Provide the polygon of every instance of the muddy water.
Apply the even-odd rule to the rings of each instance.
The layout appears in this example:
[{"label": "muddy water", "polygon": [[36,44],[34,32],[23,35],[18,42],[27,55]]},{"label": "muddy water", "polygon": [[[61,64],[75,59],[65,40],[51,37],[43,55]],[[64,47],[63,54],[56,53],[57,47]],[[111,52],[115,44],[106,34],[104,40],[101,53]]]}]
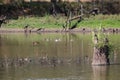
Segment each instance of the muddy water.
[{"label": "muddy water", "polygon": [[55,33],[29,34],[21,34],[23,33],[15,34],[9,33],[0,34],[0,80],[119,80],[120,64],[120,38],[120,34],[108,34],[111,43],[115,45],[114,48],[114,53],[111,53],[110,57],[110,61],[112,65],[108,66],[91,66],[91,62],[93,50],[93,46],[91,38],[91,34],[69,33]]}]

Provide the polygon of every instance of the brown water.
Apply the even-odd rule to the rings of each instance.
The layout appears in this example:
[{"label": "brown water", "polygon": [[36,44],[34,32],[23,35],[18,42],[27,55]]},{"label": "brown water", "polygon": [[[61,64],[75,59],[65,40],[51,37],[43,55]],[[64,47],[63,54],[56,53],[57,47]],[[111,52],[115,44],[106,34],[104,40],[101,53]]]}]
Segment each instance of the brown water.
[{"label": "brown water", "polygon": [[93,51],[93,45],[91,39],[91,34],[85,34],[75,33],[77,34],[69,33],[52,33],[46,34],[48,33],[38,34],[17,34],[8,33],[4,34],[0,34],[0,80],[119,80],[120,64],[120,39],[119,41],[120,34],[108,34],[109,39],[110,37],[110,42],[115,45],[114,50],[114,55],[112,52],[110,56],[110,61],[112,65],[108,66],[91,66],[92,55]]}]

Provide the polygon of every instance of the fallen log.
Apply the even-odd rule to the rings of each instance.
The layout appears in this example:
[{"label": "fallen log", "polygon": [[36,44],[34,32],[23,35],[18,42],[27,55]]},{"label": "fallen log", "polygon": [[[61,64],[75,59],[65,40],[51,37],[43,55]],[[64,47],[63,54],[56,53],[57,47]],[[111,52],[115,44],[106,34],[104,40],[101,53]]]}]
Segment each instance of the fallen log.
[{"label": "fallen log", "polygon": [[[67,28],[72,29],[73,29],[77,27],[78,23],[79,23],[83,20],[82,15],[78,15],[78,16],[73,17],[69,19],[66,21],[65,20],[65,24],[63,26],[64,29],[67,30],[69,29]],[[76,20],[78,19],[78,20],[72,27],[71,25],[71,21]]]}]

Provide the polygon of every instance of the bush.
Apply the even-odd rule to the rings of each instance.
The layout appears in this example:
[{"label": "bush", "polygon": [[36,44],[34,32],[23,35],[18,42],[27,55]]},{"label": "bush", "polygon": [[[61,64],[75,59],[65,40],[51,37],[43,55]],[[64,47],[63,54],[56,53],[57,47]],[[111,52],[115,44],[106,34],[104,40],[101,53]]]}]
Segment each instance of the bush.
[{"label": "bush", "polygon": [[[71,2],[73,3],[63,2],[58,2],[54,4],[55,6],[55,7],[57,13],[65,14],[63,15],[68,16],[68,14],[70,11],[75,15],[79,14],[80,12],[81,4],[83,4],[84,12],[86,14],[88,13],[96,7],[99,8],[101,13],[108,14],[119,14],[120,12],[120,1],[110,1],[98,2],[99,1],[95,2],[95,3],[94,7],[92,2],[79,3]],[[17,15],[27,15],[25,14],[30,15],[39,16],[43,16],[47,14],[52,14],[52,7],[53,3],[49,2],[31,2],[27,3],[23,2],[16,3],[18,2],[15,2],[11,4],[6,4],[0,5],[0,11],[1,9],[0,15],[4,14],[5,15],[13,15],[14,17],[15,13]],[[29,13],[24,13],[25,8],[26,9],[29,9],[30,10]]]}]

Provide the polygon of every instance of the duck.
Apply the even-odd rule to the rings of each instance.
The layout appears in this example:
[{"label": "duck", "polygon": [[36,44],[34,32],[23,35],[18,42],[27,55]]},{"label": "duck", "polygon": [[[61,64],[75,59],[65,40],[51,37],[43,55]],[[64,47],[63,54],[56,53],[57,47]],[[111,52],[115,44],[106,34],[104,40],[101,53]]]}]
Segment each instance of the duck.
[{"label": "duck", "polygon": [[34,45],[32,46],[36,46],[40,44],[38,41],[34,41],[32,44]]}]

